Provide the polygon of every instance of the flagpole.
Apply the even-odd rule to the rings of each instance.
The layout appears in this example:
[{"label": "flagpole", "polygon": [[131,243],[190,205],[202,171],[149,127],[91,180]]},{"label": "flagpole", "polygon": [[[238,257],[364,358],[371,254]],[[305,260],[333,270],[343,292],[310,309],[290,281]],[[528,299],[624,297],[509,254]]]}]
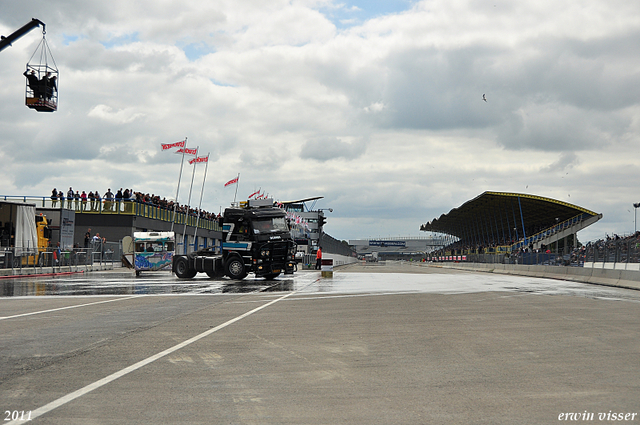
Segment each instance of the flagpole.
[{"label": "flagpole", "polygon": [[[189,215],[190,200],[191,198],[193,183],[197,163],[194,163],[194,166],[193,170],[191,184],[188,199],[186,211],[186,215],[184,228],[183,235],[183,244],[184,252],[185,256],[188,253],[187,248],[187,235],[186,233]],[[196,153],[195,157],[197,158],[198,154],[199,147],[200,146],[196,147]]]},{"label": "flagpole", "polygon": [[203,196],[204,189],[206,178],[208,167],[208,160],[210,153],[210,151],[207,156],[207,160],[204,173],[203,182],[201,190],[201,194],[198,209],[198,214],[196,222],[196,229],[194,233],[194,242],[197,234],[198,223],[199,225],[199,220],[201,212],[201,207]]},{"label": "flagpole", "polygon": [[234,204],[235,204],[237,196],[237,194],[239,183],[239,177],[240,173],[238,173],[236,181],[236,188],[234,198]]},{"label": "flagpole", "polygon": [[181,164],[179,177],[177,189],[176,196],[174,203],[173,216],[172,215],[171,229],[172,233],[174,226],[176,213],[176,209],[178,201],[179,190],[180,186],[181,176],[183,168],[184,157],[186,148],[187,137],[185,137],[184,142],[183,153],[181,161]]}]

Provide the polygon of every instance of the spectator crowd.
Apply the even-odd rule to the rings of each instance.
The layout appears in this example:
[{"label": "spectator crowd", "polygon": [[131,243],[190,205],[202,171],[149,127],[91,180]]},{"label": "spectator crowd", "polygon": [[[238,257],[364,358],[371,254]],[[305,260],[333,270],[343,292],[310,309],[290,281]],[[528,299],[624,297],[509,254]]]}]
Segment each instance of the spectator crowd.
[{"label": "spectator crowd", "polygon": [[182,205],[153,194],[139,192],[135,192],[131,189],[119,189],[114,195],[110,188],[102,195],[97,191],[75,191],[70,187],[66,194],[56,188],[53,189],[50,198],[55,209],[59,204],[60,208],[65,208],[65,202],[68,209],[74,209],[78,211],[113,212],[118,212],[133,213],[134,203],[149,205],[173,211],[175,209],[176,212],[211,220],[220,218],[220,214],[211,213],[197,208],[190,208],[186,205]]}]

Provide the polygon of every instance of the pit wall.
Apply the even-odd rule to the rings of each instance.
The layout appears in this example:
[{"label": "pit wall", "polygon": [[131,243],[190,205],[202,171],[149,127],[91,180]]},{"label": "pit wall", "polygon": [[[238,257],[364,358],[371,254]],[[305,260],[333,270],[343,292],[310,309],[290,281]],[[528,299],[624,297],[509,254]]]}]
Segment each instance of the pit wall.
[{"label": "pit wall", "polygon": [[[353,263],[359,261],[355,258],[338,254],[328,253],[323,252],[322,259],[333,259],[334,264],[332,265],[335,267]],[[316,260],[315,255],[307,254],[304,258],[301,264],[297,265],[301,269],[315,269]]]},{"label": "pit wall", "polygon": [[62,274],[79,273],[96,271],[111,270],[115,267],[120,267],[119,263],[108,262],[110,263],[96,263],[92,265],[77,265],[67,266],[45,267],[35,266],[10,269],[0,269],[0,279],[15,277],[37,276],[45,276]]},{"label": "pit wall", "polygon": [[468,263],[416,263],[420,264],[426,264],[431,267],[449,268],[472,271],[547,278],[626,288],[640,290],[640,270],[621,269],[624,264],[620,264],[620,268],[602,266],[602,263],[589,263],[582,267],[527,265]]},{"label": "pit wall", "polygon": [[338,254],[326,253],[323,252],[323,259],[333,259],[334,266],[339,266],[354,263],[358,261],[357,258],[342,255]]}]

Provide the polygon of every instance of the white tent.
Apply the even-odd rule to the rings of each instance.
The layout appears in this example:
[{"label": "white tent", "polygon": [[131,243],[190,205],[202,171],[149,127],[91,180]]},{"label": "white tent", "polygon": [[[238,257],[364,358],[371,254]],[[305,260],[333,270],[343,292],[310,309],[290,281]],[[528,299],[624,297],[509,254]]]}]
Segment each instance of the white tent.
[{"label": "white tent", "polygon": [[16,217],[15,240],[16,255],[22,254],[22,248],[36,249],[38,246],[38,239],[35,224],[35,219],[36,211],[35,206],[29,205],[21,205],[17,207]]}]

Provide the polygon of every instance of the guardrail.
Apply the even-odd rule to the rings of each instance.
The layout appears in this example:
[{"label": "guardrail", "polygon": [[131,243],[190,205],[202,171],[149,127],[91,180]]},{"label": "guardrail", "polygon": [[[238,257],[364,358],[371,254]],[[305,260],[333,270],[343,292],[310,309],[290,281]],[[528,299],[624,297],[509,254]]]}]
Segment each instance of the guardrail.
[{"label": "guardrail", "polygon": [[518,249],[527,247],[537,242],[543,241],[547,238],[557,233],[573,226],[590,217],[591,215],[584,213],[559,223],[552,227],[534,234],[517,242],[511,246],[512,252]]}]

